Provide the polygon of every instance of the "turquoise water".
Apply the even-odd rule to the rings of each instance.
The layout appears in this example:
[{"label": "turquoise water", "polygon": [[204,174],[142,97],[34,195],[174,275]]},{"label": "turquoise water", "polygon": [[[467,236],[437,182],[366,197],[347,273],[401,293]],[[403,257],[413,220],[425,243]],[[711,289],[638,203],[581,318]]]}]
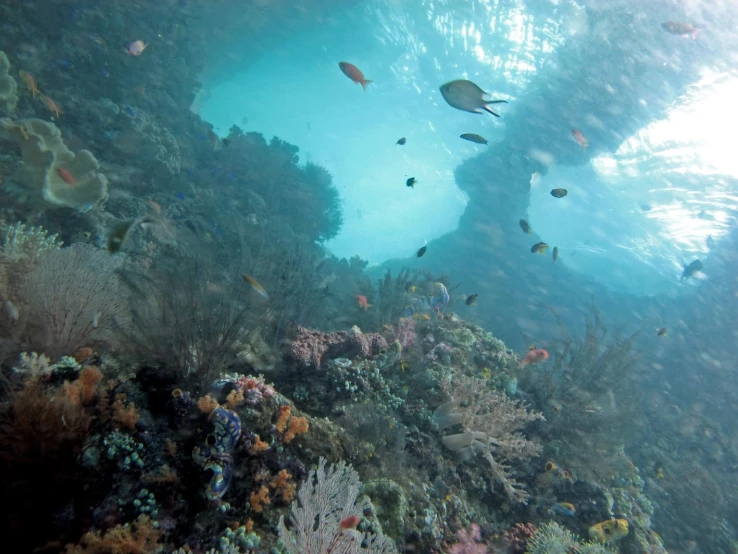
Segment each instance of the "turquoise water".
[{"label": "turquoise water", "polygon": [[[738,339],[736,96],[738,92],[738,3],[725,0],[184,0],[109,2],[35,0],[0,2],[0,476],[0,533],[17,552],[266,554],[329,553],[738,554]],[[440,89],[464,79],[466,109],[488,99],[497,115],[469,112]],[[371,82],[360,87],[339,65],[347,62]],[[146,544],[114,544],[132,533]],[[342,547],[314,546],[325,535]],[[308,511],[325,505],[320,523]]]}]

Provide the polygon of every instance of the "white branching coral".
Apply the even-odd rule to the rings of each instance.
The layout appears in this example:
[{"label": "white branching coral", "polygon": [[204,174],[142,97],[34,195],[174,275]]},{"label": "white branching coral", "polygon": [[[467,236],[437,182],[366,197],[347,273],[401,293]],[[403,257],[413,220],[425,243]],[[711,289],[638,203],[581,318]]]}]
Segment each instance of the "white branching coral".
[{"label": "white branching coral", "polygon": [[38,354],[34,352],[29,354],[24,352],[20,355],[19,365],[13,368],[16,372],[27,374],[33,377],[40,377],[48,375],[52,371],[49,358],[42,354]]},{"label": "white branching coral", "polygon": [[509,399],[503,394],[490,389],[485,380],[458,375],[444,385],[445,390],[453,399],[438,407],[433,416],[440,431],[457,424],[463,429],[461,433],[444,436],[442,440],[444,446],[456,453],[462,462],[480,454],[489,464],[492,477],[490,485],[494,489],[494,482],[500,482],[509,499],[526,504],[528,495],[512,476],[505,462],[528,459],[540,454],[540,446],[525,438],[520,431],[527,423],[544,418],[540,413],[530,412],[523,403]]},{"label": "white branching coral", "polygon": [[326,460],[321,458],[317,469],[311,470],[306,481],[301,485],[298,494],[298,501],[291,503],[291,529],[285,527],[284,516],[279,517],[278,530],[279,537],[289,554],[323,554],[331,552],[339,552],[347,554],[396,554],[397,550],[394,542],[381,533],[377,534],[350,529],[342,529],[341,522],[350,517],[360,515],[372,506],[366,496],[357,501],[361,484],[358,473],[343,461],[326,469]]},{"label": "white branching coral", "polygon": [[4,239],[0,251],[4,259],[8,261],[33,260],[40,254],[45,251],[51,249],[57,249],[62,246],[62,242],[58,240],[58,235],[56,234],[49,236],[47,231],[40,227],[28,226],[20,222],[16,222],[15,224],[6,226],[3,230]]}]

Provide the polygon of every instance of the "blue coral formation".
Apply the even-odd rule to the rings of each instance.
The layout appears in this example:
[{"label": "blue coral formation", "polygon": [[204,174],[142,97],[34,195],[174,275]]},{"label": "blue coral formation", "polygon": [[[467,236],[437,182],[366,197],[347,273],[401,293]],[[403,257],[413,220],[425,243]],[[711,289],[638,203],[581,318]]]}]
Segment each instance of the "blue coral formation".
[{"label": "blue coral formation", "polygon": [[212,471],[213,475],[206,489],[206,496],[211,500],[219,500],[224,495],[231,483],[233,471],[233,459],[231,454],[241,435],[241,422],[237,413],[218,405],[211,413],[210,420],[214,427],[212,434],[208,435],[203,445],[199,445],[194,448],[192,454],[193,460],[204,469]]}]

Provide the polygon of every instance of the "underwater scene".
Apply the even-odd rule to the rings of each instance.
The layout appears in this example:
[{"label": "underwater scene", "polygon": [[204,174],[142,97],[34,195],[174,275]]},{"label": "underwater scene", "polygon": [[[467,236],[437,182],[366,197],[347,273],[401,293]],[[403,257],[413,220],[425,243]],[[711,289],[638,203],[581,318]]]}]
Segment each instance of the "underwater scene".
[{"label": "underwater scene", "polygon": [[738,554],[738,9],[729,0],[0,0],[0,551],[14,554]]}]

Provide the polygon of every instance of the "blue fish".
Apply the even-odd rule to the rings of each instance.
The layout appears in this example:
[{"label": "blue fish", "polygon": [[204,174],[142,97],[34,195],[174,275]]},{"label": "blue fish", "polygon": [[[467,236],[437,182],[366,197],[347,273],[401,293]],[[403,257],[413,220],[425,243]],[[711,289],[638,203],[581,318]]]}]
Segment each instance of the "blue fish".
[{"label": "blue fish", "polygon": [[59,60],[59,65],[64,68],[68,68],[72,67],[72,63],[68,60],[61,60],[60,62]]},{"label": "blue fish", "polygon": [[101,73],[102,76],[107,78],[110,77],[110,74],[108,70],[107,69],[103,69],[102,68]]},{"label": "blue fish", "polygon": [[552,510],[556,513],[566,516],[570,517],[575,515],[576,509],[574,505],[570,503],[560,502],[553,505]]},{"label": "blue fish", "polygon": [[135,117],[135,113],[133,109],[129,106],[125,106],[124,108],[124,112],[131,117]]},{"label": "blue fish", "polygon": [[186,199],[186,197],[183,193],[179,192],[177,192],[176,194],[175,192],[175,197],[180,200],[182,200],[182,201]]}]

